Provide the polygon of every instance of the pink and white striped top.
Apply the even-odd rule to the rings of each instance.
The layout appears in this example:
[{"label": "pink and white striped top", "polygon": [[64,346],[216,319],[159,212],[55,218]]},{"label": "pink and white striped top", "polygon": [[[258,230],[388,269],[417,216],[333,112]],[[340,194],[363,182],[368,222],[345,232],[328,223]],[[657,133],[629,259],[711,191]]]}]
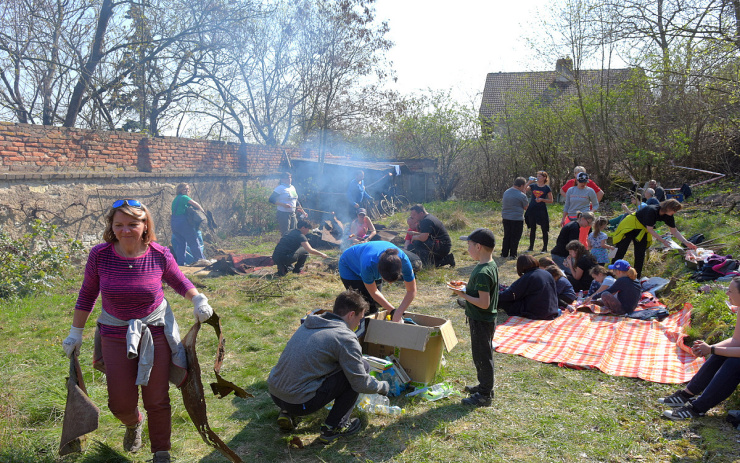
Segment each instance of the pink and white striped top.
[{"label": "pink and white striped top", "polygon": [[[119,255],[115,250],[113,243],[105,243],[94,246],[90,251],[85,271],[83,283],[79,293],[75,309],[88,312],[92,312],[99,293],[104,310],[115,317],[124,320],[138,319],[149,315],[162,303],[164,296],[162,282],[166,283],[182,296],[194,286],[181,272],[168,248],[152,242],[144,254],[135,258],[126,258]],[[101,325],[101,335],[115,337],[125,337],[127,328]],[[151,327],[152,335],[158,335],[163,331],[163,327]]]}]

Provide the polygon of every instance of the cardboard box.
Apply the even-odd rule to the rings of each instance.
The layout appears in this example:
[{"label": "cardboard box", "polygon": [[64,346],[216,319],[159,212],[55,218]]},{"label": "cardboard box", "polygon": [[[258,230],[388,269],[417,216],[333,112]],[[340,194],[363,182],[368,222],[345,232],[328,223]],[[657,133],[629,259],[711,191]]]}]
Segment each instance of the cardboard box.
[{"label": "cardboard box", "polygon": [[383,358],[390,355],[395,355],[415,386],[431,384],[438,369],[442,355],[443,347],[450,351],[458,343],[451,321],[441,318],[405,312],[404,317],[411,319],[419,325],[396,323],[384,320],[386,312],[382,311],[369,320],[363,343],[363,351],[367,354]]}]

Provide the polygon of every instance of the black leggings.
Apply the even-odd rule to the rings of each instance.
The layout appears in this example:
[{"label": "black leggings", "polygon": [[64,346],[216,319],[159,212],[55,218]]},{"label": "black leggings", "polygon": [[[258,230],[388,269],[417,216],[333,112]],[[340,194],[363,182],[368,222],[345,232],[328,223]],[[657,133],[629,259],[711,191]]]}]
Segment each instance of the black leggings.
[{"label": "black leggings", "polygon": [[641,240],[637,240],[637,236],[645,230],[638,229],[634,229],[624,234],[622,240],[615,244],[617,251],[615,256],[612,260],[612,263],[619,259],[623,259],[628,249],[631,242],[634,242],[634,264],[633,266],[637,273],[638,278],[640,278],[645,259],[648,243],[647,231]]},{"label": "black leggings", "polygon": [[[543,247],[542,250],[545,251],[547,250],[549,237],[548,235],[549,231],[549,224],[544,225],[540,225],[542,232]],[[537,224],[533,224],[530,228],[530,244],[529,249],[534,250],[534,245],[536,237]]]}]

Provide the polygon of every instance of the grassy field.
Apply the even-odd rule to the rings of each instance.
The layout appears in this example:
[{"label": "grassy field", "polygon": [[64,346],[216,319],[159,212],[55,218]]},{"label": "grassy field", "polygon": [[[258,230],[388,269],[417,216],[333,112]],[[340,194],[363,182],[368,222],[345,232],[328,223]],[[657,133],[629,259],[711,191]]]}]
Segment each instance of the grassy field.
[{"label": "grassy field", "polygon": [[[245,400],[231,396],[223,400],[207,397],[211,426],[246,462],[309,461],[352,462],[360,461],[427,462],[724,462],[740,460],[739,433],[725,421],[726,408],[721,406],[699,421],[676,423],[663,419],[656,399],[673,391],[677,386],[650,383],[634,379],[608,376],[598,371],[578,371],[495,353],[496,380],[494,406],[475,410],[459,404],[459,397],[430,402],[393,398],[392,402],[408,410],[400,419],[360,414],[367,427],[358,435],[325,447],[315,442],[325,411],[305,419],[294,434],[282,434],[276,425],[277,411],[267,392],[266,377],[304,313],[316,308],[328,308],[342,287],[338,276],[312,257],[306,275],[286,277],[263,291],[277,297],[253,298],[256,276],[192,277],[222,317],[227,353],[221,374],[256,396]],[[59,345],[68,332],[82,270],[49,295],[7,303],[0,324],[0,372],[4,384],[0,393],[0,462],[55,462],[65,402],[65,379],[69,365]],[[419,292],[411,311],[451,319],[460,343],[446,355],[438,378],[460,388],[475,381],[464,315],[443,283],[452,279],[466,279],[473,266],[462,241],[453,240],[458,267],[423,271],[418,277]],[[64,458],[67,462],[142,462],[151,457],[146,436],[144,450],[133,456],[122,451],[123,428],[108,411],[105,378],[91,368],[93,321],[86,327],[81,356],[88,392],[101,409],[100,428],[89,436],[82,453]],[[448,224],[454,238],[480,226],[489,226],[501,238],[499,204],[454,202],[430,205],[430,210]],[[179,462],[224,462],[228,460],[203,443],[186,414],[179,392],[172,387],[173,419],[173,455]],[[678,215],[678,228],[688,236],[701,230],[709,239],[738,229],[738,214],[715,220],[694,214]],[[686,277],[680,257],[651,254],[644,273]],[[223,248],[241,252],[270,252],[277,235],[221,242]],[[199,337],[199,355],[206,384],[213,379],[210,373],[216,338],[206,329]],[[184,335],[192,320],[190,304],[168,291]],[[502,282],[509,283],[515,278],[514,262],[498,259]],[[383,291],[396,305],[402,297],[402,285],[391,285]],[[404,218],[399,215],[384,222],[392,228],[400,228]],[[304,449],[289,445],[296,436]],[[552,246],[557,229],[550,230]],[[527,248],[525,238],[519,248]]]}]

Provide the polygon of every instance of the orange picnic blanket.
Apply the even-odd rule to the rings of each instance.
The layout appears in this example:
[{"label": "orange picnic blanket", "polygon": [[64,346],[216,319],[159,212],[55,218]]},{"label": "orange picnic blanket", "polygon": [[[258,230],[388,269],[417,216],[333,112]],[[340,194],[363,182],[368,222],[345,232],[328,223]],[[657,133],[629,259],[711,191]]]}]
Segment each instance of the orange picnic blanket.
[{"label": "orange picnic blanket", "polygon": [[497,352],[520,355],[540,362],[555,363],[578,368],[596,368],[609,375],[632,377],[660,383],[683,383],[691,379],[704,362],[704,358],[695,358],[684,344],[685,332],[690,323],[691,305],[686,303],[683,309],[670,315],[663,320],[640,320],[623,317],[580,312],[565,313],[554,320],[534,320],[513,316],[496,329],[493,344]]}]

